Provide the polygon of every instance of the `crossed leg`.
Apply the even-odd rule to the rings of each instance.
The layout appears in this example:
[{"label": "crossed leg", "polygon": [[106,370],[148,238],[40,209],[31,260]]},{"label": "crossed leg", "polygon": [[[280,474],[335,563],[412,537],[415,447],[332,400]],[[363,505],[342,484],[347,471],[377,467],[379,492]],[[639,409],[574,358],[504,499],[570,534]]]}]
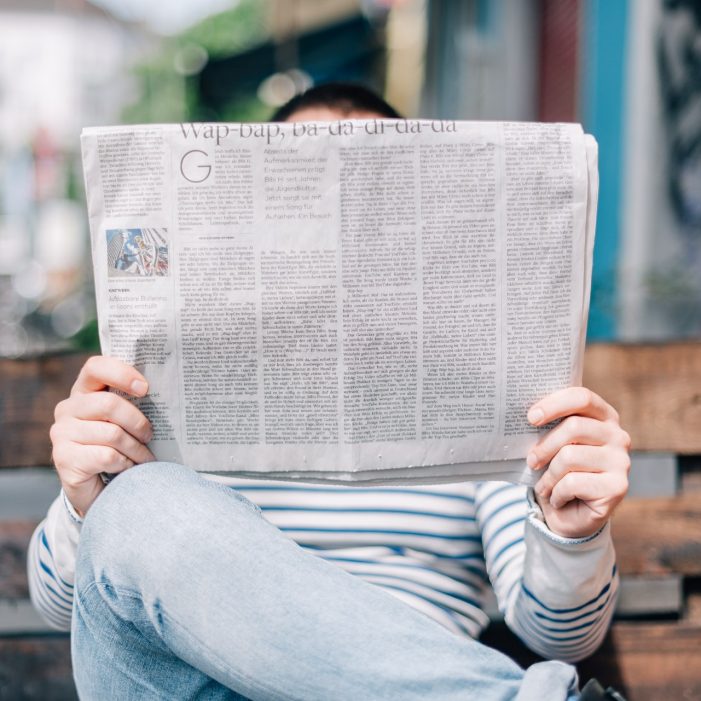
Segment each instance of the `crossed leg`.
[{"label": "crossed leg", "polygon": [[376,587],[303,550],[263,518],[256,507],[233,489],[204,479],[185,467],[167,463],[153,463],[134,467],[113,480],[92,507],[83,526],[78,554],[72,636],[74,674],[81,699],[239,699],[329,701],[389,699],[558,701],[577,699],[575,669],[561,662],[542,662],[525,671],[504,655],[470,639],[453,634],[428,617]]}]

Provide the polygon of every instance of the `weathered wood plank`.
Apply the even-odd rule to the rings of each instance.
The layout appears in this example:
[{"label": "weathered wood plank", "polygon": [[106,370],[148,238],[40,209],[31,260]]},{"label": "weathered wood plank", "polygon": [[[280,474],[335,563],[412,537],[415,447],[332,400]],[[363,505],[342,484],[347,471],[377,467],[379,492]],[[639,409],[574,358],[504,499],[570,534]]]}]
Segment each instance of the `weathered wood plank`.
[{"label": "weathered wood plank", "polygon": [[[629,701],[663,701],[681,699],[701,699],[701,626],[687,623],[627,623],[619,622],[614,624],[602,646],[593,656],[577,665],[582,683],[594,676],[605,686],[612,686],[622,692]],[[491,626],[481,638],[483,642],[504,652],[525,666],[541,660],[506,629],[502,622]]]},{"label": "weathered wood plank", "polygon": [[12,635],[17,636],[22,636],[42,634],[56,634],[56,629],[51,627],[41,616],[29,600],[21,599],[6,599],[0,598],[0,640],[4,636]]},{"label": "weathered wood plank", "polygon": [[43,519],[50,505],[58,495],[60,490],[60,482],[56,471],[53,467],[35,468],[26,467],[0,470],[0,520],[4,521],[13,520],[39,520]]},{"label": "weathered wood plank", "polygon": [[26,558],[27,548],[32,532],[36,526],[36,522],[24,521],[0,522],[0,596],[4,599],[25,599],[29,596],[26,572]]},{"label": "weathered wood plank", "polygon": [[53,410],[55,405],[67,396],[80,368],[87,358],[86,354],[63,354],[24,360],[0,359],[0,425],[2,429],[2,439],[0,443],[0,467],[42,466],[50,464],[51,451],[48,430],[53,420]]},{"label": "weathered wood plank", "polygon": [[[621,579],[615,615],[617,618],[636,619],[675,615],[680,615],[684,607],[683,584],[682,576],[676,575],[662,575],[658,576],[632,577],[624,576]],[[492,622],[503,621],[503,615],[499,609],[496,597],[491,587],[485,595],[484,609]]]},{"label": "weathered wood plank", "polygon": [[657,701],[677,699],[701,699],[701,626],[681,623],[616,623],[603,647],[591,658],[578,666],[583,679],[594,676],[618,687],[629,701]]},{"label": "weathered wood plank", "polygon": [[616,608],[616,617],[623,618],[641,618],[668,615],[676,615],[681,614],[684,602],[682,577],[678,575],[664,575],[662,576],[629,577],[622,576]]},{"label": "weathered wood plank", "polygon": [[[644,624],[618,623],[613,628],[601,649],[592,657],[578,665],[582,681],[596,676],[604,685],[615,685],[631,701],[657,701],[669,699],[701,699],[701,626],[681,624]],[[0,639],[0,699],[45,699],[49,701],[62,701],[76,698],[70,674],[70,655],[68,637],[55,637],[20,639]],[[513,655],[523,664],[529,664],[539,659],[527,650],[501,625],[492,627],[483,640]]]},{"label": "weathered wood plank", "polygon": [[77,698],[72,676],[70,656],[70,642],[68,636],[56,636],[21,638],[0,638],[0,700],[12,701],[21,699],[28,701],[72,701]]},{"label": "weathered wood plank", "polygon": [[603,396],[620,412],[622,424],[631,435],[634,449],[650,451],[660,450],[686,454],[701,454],[701,342],[683,342],[656,345],[593,344],[588,347],[585,358],[584,384]]},{"label": "weathered wood plank", "polygon": [[633,451],[631,455],[631,468],[629,478],[629,484],[628,497],[670,497],[676,495],[679,490],[679,473],[677,456],[673,453],[661,452],[643,452]]},{"label": "weathered wood plank", "polygon": [[668,574],[675,573],[690,576],[701,576],[701,500],[695,494],[682,494],[676,497],[656,499],[627,499],[620,505],[613,518],[612,529],[620,571],[624,574]]},{"label": "weathered wood plank", "polygon": [[[660,450],[688,454],[701,453],[701,343],[690,342],[659,345],[592,344],[586,351],[584,382],[609,400],[621,412],[622,422],[632,435],[634,447],[639,450]],[[0,443],[0,467],[49,465],[50,447],[47,432],[52,420],[53,406],[65,396],[87,356],[83,354],[65,354],[24,360],[0,360],[0,424],[3,429],[3,439]]]}]

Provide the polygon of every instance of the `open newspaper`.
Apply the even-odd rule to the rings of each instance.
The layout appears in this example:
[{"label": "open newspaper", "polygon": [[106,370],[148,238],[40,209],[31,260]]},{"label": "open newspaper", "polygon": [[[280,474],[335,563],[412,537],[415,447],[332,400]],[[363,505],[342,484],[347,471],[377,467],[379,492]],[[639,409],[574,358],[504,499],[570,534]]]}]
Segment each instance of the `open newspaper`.
[{"label": "open newspaper", "polygon": [[596,142],[576,124],[487,123],[425,120],[351,120],[324,123],[148,125],[85,129],[82,141],[102,351],[139,367],[151,384],[148,396],[136,402],[155,427],[151,450],[160,459],[181,462],[200,470],[279,479],[349,482],[431,482],[481,479],[534,480],[524,458],[539,434],[526,420],[528,406],[551,391],[580,383],[590,284],[598,183]]}]

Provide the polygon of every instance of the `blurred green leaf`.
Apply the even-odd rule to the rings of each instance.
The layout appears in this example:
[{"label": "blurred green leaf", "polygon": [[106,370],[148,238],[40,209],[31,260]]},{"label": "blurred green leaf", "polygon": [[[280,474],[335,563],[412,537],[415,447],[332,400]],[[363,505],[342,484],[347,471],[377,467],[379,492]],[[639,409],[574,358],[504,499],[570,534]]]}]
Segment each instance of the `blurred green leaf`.
[{"label": "blurred green leaf", "polygon": [[98,326],[97,320],[93,319],[76,334],[69,339],[72,349],[90,352],[100,352],[100,348]]},{"label": "blurred green leaf", "polygon": [[256,99],[255,95],[243,96],[230,105],[220,114],[212,115],[204,113],[198,99],[196,77],[187,77],[187,58],[198,55],[196,49],[203,50],[207,57],[235,55],[265,40],[267,36],[266,21],[267,3],[261,0],[240,0],[232,8],[208,17],[176,36],[163,39],[159,51],[148,60],[137,65],[132,69],[137,86],[137,99],[123,111],[122,119],[124,123],[168,123],[195,120],[256,121],[266,118],[268,110]]}]

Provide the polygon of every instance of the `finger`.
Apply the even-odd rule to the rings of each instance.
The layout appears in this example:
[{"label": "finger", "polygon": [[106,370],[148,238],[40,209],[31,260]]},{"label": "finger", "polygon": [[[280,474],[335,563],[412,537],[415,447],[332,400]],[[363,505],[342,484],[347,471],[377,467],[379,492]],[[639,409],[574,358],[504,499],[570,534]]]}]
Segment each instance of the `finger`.
[{"label": "finger", "polygon": [[155,459],[149,448],[122,428],[116,424],[104,421],[86,421],[78,419],[71,419],[65,426],[66,435],[71,437],[72,442],[82,445],[101,445],[113,448],[136,464],[154,461]]},{"label": "finger", "polygon": [[539,426],[570,415],[581,415],[602,421],[611,420],[618,421],[618,414],[608,403],[595,393],[585,387],[570,387],[552,393],[536,403],[528,410],[528,421],[534,425]]},{"label": "finger", "polygon": [[143,443],[148,443],[152,437],[152,430],[150,422],[142,412],[127,399],[111,392],[100,391],[87,394],[73,396],[59,403],[55,410],[55,416],[58,423],[68,418],[81,419],[85,421],[108,421],[119,426]]},{"label": "finger", "polygon": [[604,446],[572,445],[567,444],[560,449],[553,459],[536,486],[536,490],[540,496],[547,499],[557,483],[565,477],[568,473],[577,472],[591,473],[604,471],[606,466],[611,462],[608,448]]},{"label": "finger", "polygon": [[598,517],[604,519],[608,518],[617,504],[623,499],[627,488],[627,483],[616,474],[608,473],[602,473],[570,472],[555,485],[549,500],[551,505],[558,510],[573,500],[578,499],[588,504]]},{"label": "finger", "polygon": [[71,395],[88,393],[103,390],[107,388],[113,388],[135,396],[144,396],[148,389],[148,383],[143,375],[131,366],[118,359],[104,356],[93,356],[83,366],[71,391]]},{"label": "finger", "polygon": [[554,428],[547,432],[531,450],[526,459],[530,468],[537,469],[546,465],[552,460],[560,449],[569,444],[580,444],[598,446],[615,441],[615,424],[581,416],[571,416],[566,418]]},{"label": "finger", "polygon": [[72,487],[79,487],[86,477],[91,477],[102,472],[113,473],[120,473],[134,465],[133,461],[112,447],[99,445],[85,445],[68,441],[54,449],[53,458],[61,477],[61,481]]}]

